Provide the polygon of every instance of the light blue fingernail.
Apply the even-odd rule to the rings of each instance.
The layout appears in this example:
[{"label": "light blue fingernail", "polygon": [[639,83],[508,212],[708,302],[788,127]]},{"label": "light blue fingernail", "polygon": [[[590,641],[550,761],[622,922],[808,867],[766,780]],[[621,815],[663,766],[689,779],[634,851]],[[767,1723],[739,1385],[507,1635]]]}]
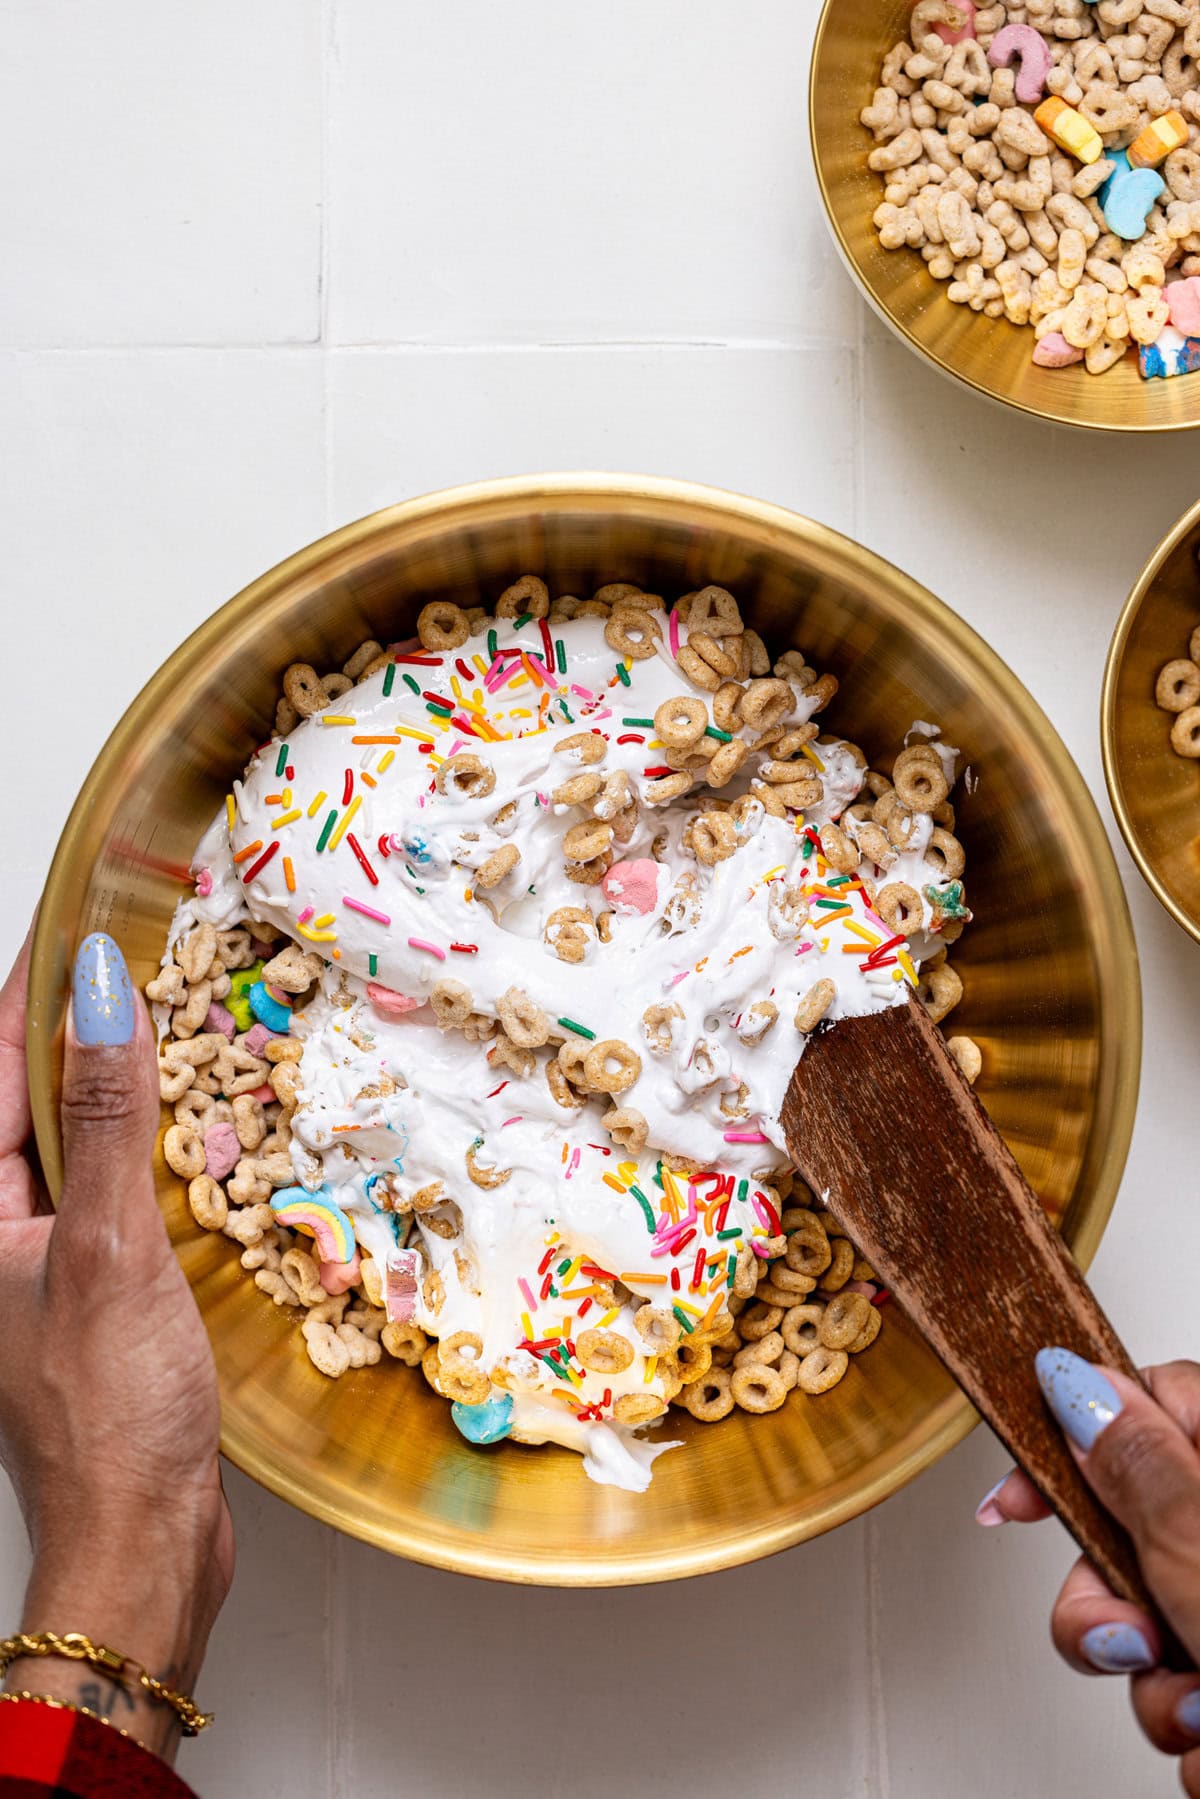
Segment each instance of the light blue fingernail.
[{"label": "light blue fingernail", "polygon": [[1081,1646],[1084,1656],[1093,1667],[1103,1673],[1129,1673],[1147,1670],[1155,1666],[1155,1658],[1145,1637],[1136,1627],[1124,1622],[1093,1627],[1083,1636]]},{"label": "light blue fingernail", "polygon": [[1175,1717],[1181,1728],[1189,1734],[1200,1738],[1200,1688],[1195,1688],[1183,1696],[1176,1708]]},{"label": "light blue fingernail", "polygon": [[136,1017],[132,987],[124,957],[116,942],[105,933],[92,933],[81,943],[75,961],[73,987],[74,1024],[79,1043],[87,1047],[126,1045],[134,1035]]},{"label": "light blue fingernail", "polygon": [[1073,1443],[1084,1452],[1089,1451],[1101,1433],[1122,1409],[1122,1403],[1110,1381],[1082,1358],[1065,1348],[1053,1347],[1040,1350],[1035,1359],[1036,1372],[1042,1392],[1061,1427]]}]

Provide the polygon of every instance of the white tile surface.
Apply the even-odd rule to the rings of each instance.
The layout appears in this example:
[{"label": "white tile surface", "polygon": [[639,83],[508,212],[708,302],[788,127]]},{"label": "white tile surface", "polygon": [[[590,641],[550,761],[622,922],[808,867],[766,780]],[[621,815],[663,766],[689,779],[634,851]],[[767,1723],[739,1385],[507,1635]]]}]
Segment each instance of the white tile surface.
[{"label": "white tile surface", "polygon": [[[816,6],[772,0],[565,8],[548,0],[435,7],[408,0],[262,0],[252,7],[6,1],[4,99],[6,276],[0,296],[0,407],[8,455],[0,502],[11,679],[0,724],[6,879],[0,883],[0,954],[16,949],[64,812],[103,735],[144,678],[195,622],[262,568],[333,524],[410,493],[487,474],[587,465],[692,476],[775,498],[853,532],[943,594],[998,647],[1049,711],[1100,797],[1097,686],[1116,606],[1152,543],[1195,495],[1195,455],[1168,442],[1126,450],[1007,417],[924,370],[867,322],[824,238],[804,151],[803,80]],[[1004,1464],[993,1441],[982,1435],[872,1517],[764,1565],[657,1592],[574,1594],[489,1587],[407,1566],[334,1536],[231,1475],[241,1566],[201,1686],[221,1722],[182,1762],[208,1799],[287,1791],[291,1799],[630,1794],[678,1787],[702,1798],[801,1791],[829,1799],[1087,1799],[1171,1792],[1174,1775],[1135,1736],[1118,1683],[1077,1681],[1050,1654],[1044,1618],[1070,1553],[1059,1529],[978,1533],[970,1513]],[[1139,1356],[1187,1354],[1199,1241],[1193,1118],[1200,956],[1161,913],[1119,851],[1141,947],[1148,1029],[1140,1119],[1121,1199],[1094,1271]],[[525,1641],[586,1648],[576,1703],[596,1746],[594,1763],[541,1752],[548,1710],[515,1646]],[[12,1496],[0,1491],[0,1630],[14,1614],[27,1561]],[[73,729],[46,737],[39,693],[21,673],[53,667]],[[37,788],[11,775],[40,731]],[[750,1691],[756,1721],[734,1723],[728,1693]]]}]

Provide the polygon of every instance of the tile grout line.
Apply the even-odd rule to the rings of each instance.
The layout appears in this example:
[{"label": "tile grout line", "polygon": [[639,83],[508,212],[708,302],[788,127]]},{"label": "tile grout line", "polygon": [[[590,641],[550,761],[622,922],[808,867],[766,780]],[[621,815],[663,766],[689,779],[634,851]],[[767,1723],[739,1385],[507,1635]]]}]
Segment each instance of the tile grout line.
[{"label": "tile grout line", "polygon": [[[643,353],[657,351],[684,353],[698,350],[761,353],[844,350],[855,352],[856,339],[807,334],[791,338],[719,337],[531,339],[501,341],[400,339],[335,342],[329,336],[325,313],[328,303],[327,274],[318,273],[318,293],[322,315],[317,337],[291,340],[234,340],[219,342],[49,344],[0,345],[0,356],[18,358],[150,356],[245,353],[295,355],[320,351],[353,354],[523,354],[593,352]],[[322,242],[321,261],[327,253]]]},{"label": "tile grout line", "polygon": [[866,1619],[865,1643],[867,1666],[867,1715],[868,1735],[866,1759],[866,1792],[874,1799],[891,1799],[891,1790],[882,1650],[882,1587],[879,1513],[871,1512],[865,1520],[864,1544]]},{"label": "tile grout line", "polygon": [[318,341],[320,360],[321,417],[325,530],[330,531],[333,523],[333,499],[331,369],[329,326],[331,255],[330,204],[330,169],[332,145],[332,71],[336,41],[336,0],[320,0],[321,141],[320,150],[318,299]]},{"label": "tile grout line", "polygon": [[852,365],[855,387],[853,410],[855,432],[853,474],[854,486],[852,513],[854,538],[861,543],[864,524],[864,498],[866,490],[865,431],[866,393],[866,307],[860,300],[857,307],[856,345]]}]

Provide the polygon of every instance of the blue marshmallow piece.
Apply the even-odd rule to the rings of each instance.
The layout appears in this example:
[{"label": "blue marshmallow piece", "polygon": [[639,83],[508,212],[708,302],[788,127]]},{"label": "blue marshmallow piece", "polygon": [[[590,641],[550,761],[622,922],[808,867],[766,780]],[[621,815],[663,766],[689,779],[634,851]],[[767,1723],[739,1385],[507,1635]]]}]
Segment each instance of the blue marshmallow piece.
[{"label": "blue marshmallow piece", "polygon": [[289,1032],[292,1018],[292,1009],[282,1004],[271,995],[264,983],[260,979],[251,986],[248,996],[250,1008],[255,1018],[275,1034],[285,1034]]},{"label": "blue marshmallow piece", "polygon": [[1100,189],[1100,202],[1109,231],[1127,241],[1136,241],[1144,235],[1148,214],[1165,190],[1165,181],[1155,170],[1144,168],[1131,168],[1125,151],[1105,151],[1106,158],[1117,162],[1118,167]]},{"label": "blue marshmallow piece", "polygon": [[451,1407],[452,1419],[461,1434],[470,1442],[481,1445],[494,1443],[508,1436],[512,1428],[513,1399],[510,1393],[501,1393],[480,1404],[470,1405],[455,1401]]},{"label": "blue marshmallow piece", "polygon": [[1138,346],[1139,370],[1144,379],[1166,378],[1200,371],[1200,338],[1184,336],[1172,327],[1166,326],[1154,344]]}]

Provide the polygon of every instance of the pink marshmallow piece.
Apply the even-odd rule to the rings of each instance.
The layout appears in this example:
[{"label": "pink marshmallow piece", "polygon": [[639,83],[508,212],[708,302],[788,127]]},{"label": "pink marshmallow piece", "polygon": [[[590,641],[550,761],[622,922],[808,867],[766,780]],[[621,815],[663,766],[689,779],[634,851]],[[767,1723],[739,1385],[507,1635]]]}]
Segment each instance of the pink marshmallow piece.
[{"label": "pink marshmallow piece", "polygon": [[232,1042],[237,1032],[237,1022],[231,1012],[217,1001],[210,1003],[204,1027],[207,1032],[221,1032]]},{"label": "pink marshmallow piece", "polygon": [[1187,337],[1200,337],[1200,276],[1193,275],[1177,282],[1170,283],[1163,289],[1163,298],[1169,310],[1171,325]]},{"label": "pink marshmallow piece", "polygon": [[361,1273],[361,1258],[357,1249],[349,1263],[327,1262],[320,1262],[318,1269],[320,1282],[326,1292],[332,1296],[340,1295],[350,1290],[359,1280]]},{"label": "pink marshmallow piece", "polygon": [[973,40],[976,36],[975,23],[976,8],[974,0],[952,0],[953,4],[967,14],[967,22],[963,28],[957,31],[945,24],[935,23],[932,27],[933,32],[948,46],[953,46],[969,38]]},{"label": "pink marshmallow piece", "polygon": [[634,860],[620,861],[612,865],[603,878],[602,884],[605,895],[618,913],[626,915],[651,913],[657,904],[659,864],[649,857]]},{"label": "pink marshmallow piece", "polygon": [[1070,345],[1059,331],[1048,334],[1037,342],[1032,357],[1033,362],[1039,366],[1056,369],[1065,367],[1084,361],[1084,352],[1074,346]]},{"label": "pink marshmallow piece", "polygon": [[211,871],[206,867],[197,872],[195,879],[195,885],[198,897],[205,898],[211,894],[213,887],[213,879]]},{"label": "pink marshmallow piece", "polygon": [[264,1105],[274,1103],[278,1098],[273,1089],[268,1083],[253,1091],[250,1096]]},{"label": "pink marshmallow piece", "polygon": [[388,1258],[385,1273],[385,1309],[389,1322],[410,1322],[415,1314],[417,1286],[418,1252],[401,1248]]},{"label": "pink marshmallow piece", "polygon": [[275,1037],[276,1033],[272,1032],[263,1022],[257,1022],[249,1031],[245,1033],[241,1040],[246,1049],[256,1056],[262,1056],[265,1045]]},{"label": "pink marshmallow piece", "polygon": [[377,1009],[386,1014],[402,1015],[419,1008],[424,1002],[377,983],[367,982],[368,996]]},{"label": "pink marshmallow piece", "polygon": [[987,53],[989,64],[995,68],[1009,67],[1015,60],[1018,64],[1015,86],[1015,97],[1024,105],[1034,104],[1041,99],[1052,64],[1052,54],[1048,43],[1034,27],[1026,24],[1006,24],[994,37]]},{"label": "pink marshmallow piece", "polygon": [[204,1148],[207,1174],[215,1180],[222,1180],[233,1171],[243,1152],[233,1124],[224,1121],[217,1121],[209,1127],[204,1136]]}]

